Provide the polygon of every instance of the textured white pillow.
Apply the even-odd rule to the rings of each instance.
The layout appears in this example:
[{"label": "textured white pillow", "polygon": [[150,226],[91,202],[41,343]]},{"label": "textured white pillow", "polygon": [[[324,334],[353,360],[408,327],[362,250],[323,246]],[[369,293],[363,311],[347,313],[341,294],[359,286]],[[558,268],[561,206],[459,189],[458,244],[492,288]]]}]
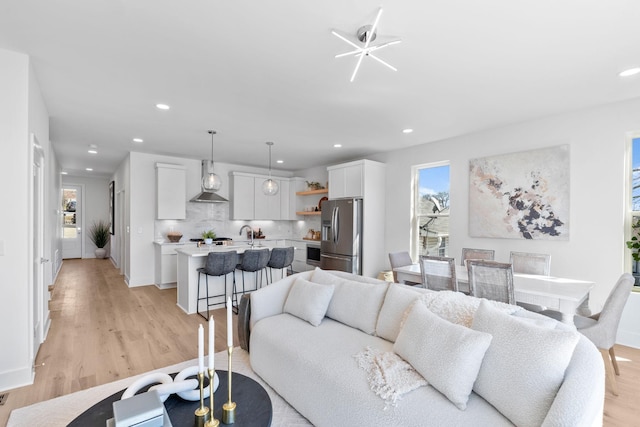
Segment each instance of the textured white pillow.
[{"label": "textured white pillow", "polygon": [[284,305],[284,312],[291,314],[308,322],[314,326],[319,326],[325,315],[334,291],[334,285],[323,285],[314,283],[298,277],[294,283],[293,283]]},{"label": "textured white pillow", "polygon": [[422,293],[409,287],[393,283],[390,283],[378,318],[376,329],[376,335],[394,343],[400,331],[401,327],[401,322],[405,313],[411,304],[422,295]]},{"label": "textured white pillow", "polygon": [[491,342],[492,338],[490,334],[476,331],[447,321],[433,313],[420,301],[416,301],[413,305],[398,336],[393,348],[395,352],[411,364],[432,386],[443,394],[457,407],[462,410],[466,409],[467,402],[480,368],[484,355]]},{"label": "textured white pillow", "polygon": [[472,328],[493,335],[493,340],[486,354],[473,390],[491,404],[515,424],[522,427],[541,425],[563,381],[565,371],[570,361],[579,338],[577,332],[558,330],[540,326],[523,321],[501,312],[483,300],[475,314]]},{"label": "textured white pillow", "polygon": [[326,316],[371,335],[375,334],[377,320],[387,289],[387,283],[365,283],[342,278],[317,268],[312,277],[313,282],[328,285],[334,284],[335,288],[334,293],[326,313]]}]

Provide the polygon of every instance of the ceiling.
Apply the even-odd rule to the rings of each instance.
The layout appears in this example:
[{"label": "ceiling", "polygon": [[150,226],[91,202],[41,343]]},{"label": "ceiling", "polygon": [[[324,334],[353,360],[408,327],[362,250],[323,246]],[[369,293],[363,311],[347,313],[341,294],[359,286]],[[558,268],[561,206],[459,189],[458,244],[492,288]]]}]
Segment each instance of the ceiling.
[{"label": "ceiling", "polygon": [[[88,166],[98,175],[109,176],[130,150],[199,159],[210,158],[211,142],[207,129],[216,129],[214,157],[216,161],[266,167],[269,158],[265,141],[273,141],[274,168],[290,171],[347,160],[558,113],[640,96],[640,75],[624,79],[617,74],[627,68],[640,65],[640,1],[540,0],[531,3],[508,0],[394,0],[386,3],[378,28],[378,36],[399,36],[404,42],[375,52],[382,59],[398,68],[397,73],[366,57],[353,84],[348,81],[358,58],[333,56],[353,49],[331,33],[332,28],[355,35],[357,28],[373,22],[381,3],[367,0],[179,0],[0,0],[0,48],[28,53],[50,116],[50,137],[62,169],[81,175]],[[87,154],[88,145],[97,144],[98,155]],[[172,106],[165,112],[155,108],[157,102]],[[141,145],[131,142],[134,137],[145,139]],[[414,128],[413,134],[402,134],[403,128]]]}]

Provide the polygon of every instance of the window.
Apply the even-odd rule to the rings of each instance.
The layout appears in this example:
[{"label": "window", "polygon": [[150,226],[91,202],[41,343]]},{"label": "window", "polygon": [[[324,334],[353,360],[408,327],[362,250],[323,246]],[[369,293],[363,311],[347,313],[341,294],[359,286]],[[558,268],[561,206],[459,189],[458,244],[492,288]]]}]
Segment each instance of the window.
[{"label": "window", "polygon": [[73,239],[77,238],[76,216],[77,190],[73,189],[63,189],[62,212],[63,231],[62,236],[65,239]]},{"label": "window", "polygon": [[636,280],[635,286],[638,286],[640,282],[640,137],[636,134],[631,137],[629,147],[628,158],[630,168],[628,177],[629,189],[628,193],[627,228],[626,239],[629,252],[625,251],[626,257],[625,261],[626,271],[631,271]]},{"label": "window", "polygon": [[423,165],[413,166],[413,204],[412,221],[413,227],[411,235],[412,255],[414,259],[419,255],[448,256],[449,240],[449,218],[450,206],[449,202],[450,182],[450,169],[448,161]]}]

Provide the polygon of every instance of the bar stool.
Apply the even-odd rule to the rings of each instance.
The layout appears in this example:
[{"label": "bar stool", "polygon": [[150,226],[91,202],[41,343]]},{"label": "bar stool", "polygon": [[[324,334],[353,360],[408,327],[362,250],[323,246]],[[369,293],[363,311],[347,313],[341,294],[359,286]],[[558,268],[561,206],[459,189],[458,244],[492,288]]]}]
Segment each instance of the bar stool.
[{"label": "bar stool", "polygon": [[[241,262],[236,265],[236,269],[242,271],[242,294],[246,293],[244,276],[244,272],[251,272],[255,273],[256,288],[249,291],[258,290],[258,277],[260,280],[260,288],[262,283],[262,271],[264,271],[266,278],[266,267],[270,258],[270,253],[268,248],[263,249],[250,249],[243,252]],[[234,306],[237,310],[237,293],[234,285],[233,297],[235,304]]]},{"label": "bar stool", "polygon": [[[206,261],[205,266],[197,269],[198,273],[197,309],[198,314],[207,319],[209,318],[209,307],[222,304],[226,306],[227,298],[227,275],[233,272],[233,289],[235,289],[235,269],[237,264],[238,256],[237,251],[228,251],[226,252],[209,252]],[[209,287],[208,276],[224,276],[225,281],[224,286],[224,293],[216,295],[209,295]],[[206,297],[200,297],[200,278],[203,273],[205,275],[206,283]],[[200,300],[206,300],[207,304],[207,318],[200,311]],[[221,302],[211,303],[209,299],[223,296],[225,301]]]},{"label": "bar stool", "polygon": [[267,265],[270,270],[269,280],[273,283],[272,275],[272,271],[274,268],[279,269],[288,268],[291,270],[292,263],[294,258],[294,247],[288,247],[284,248],[272,248],[269,261]]}]

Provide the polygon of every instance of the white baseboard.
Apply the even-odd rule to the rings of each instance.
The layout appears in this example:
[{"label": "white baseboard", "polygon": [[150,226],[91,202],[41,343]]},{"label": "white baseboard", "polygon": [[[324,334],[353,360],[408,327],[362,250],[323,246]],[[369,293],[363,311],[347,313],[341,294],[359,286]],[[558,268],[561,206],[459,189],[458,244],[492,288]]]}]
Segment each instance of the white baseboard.
[{"label": "white baseboard", "polygon": [[30,365],[29,367],[21,368],[16,370],[10,371],[0,372],[0,391],[4,391],[33,384],[34,380],[34,370]]}]

